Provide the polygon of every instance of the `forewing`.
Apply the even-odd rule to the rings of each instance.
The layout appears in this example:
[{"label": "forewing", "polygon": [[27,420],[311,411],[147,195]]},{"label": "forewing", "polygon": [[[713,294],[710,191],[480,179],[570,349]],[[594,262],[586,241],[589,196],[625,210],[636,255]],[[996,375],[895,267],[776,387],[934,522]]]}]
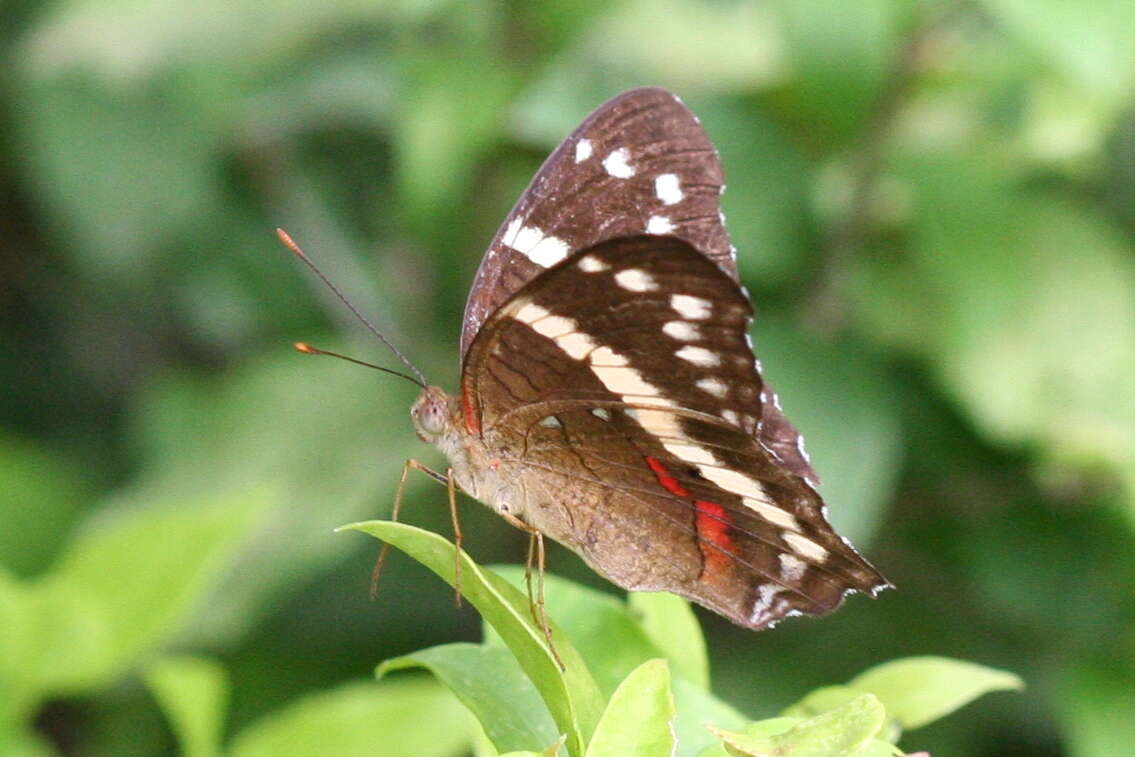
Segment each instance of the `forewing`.
[{"label": "forewing", "polygon": [[[481,262],[468,297],[461,336],[461,354],[463,359],[486,318],[530,281],[571,254],[605,240],[645,233],[672,235],[689,243],[735,282],[738,278],[734,249],[725,226],[719,200],[725,186],[718,153],[695,115],[673,94],[660,88],[641,88],[622,93],[599,107],[552,152],[500,227]],[[777,453],[782,463],[796,474],[816,484],[819,480],[805,453],[800,435],[780,411],[775,391],[765,387],[760,435],[763,444]]]},{"label": "forewing", "polygon": [[463,358],[484,320],[525,284],[572,253],[604,240],[647,232],[672,234],[692,244],[735,280],[737,276],[730,240],[720,217],[719,197],[724,188],[720,159],[699,121],[675,95],[657,87],[626,91],[600,106],[552,152],[502,224],[481,263],[467,301],[461,339],[461,353]]}]

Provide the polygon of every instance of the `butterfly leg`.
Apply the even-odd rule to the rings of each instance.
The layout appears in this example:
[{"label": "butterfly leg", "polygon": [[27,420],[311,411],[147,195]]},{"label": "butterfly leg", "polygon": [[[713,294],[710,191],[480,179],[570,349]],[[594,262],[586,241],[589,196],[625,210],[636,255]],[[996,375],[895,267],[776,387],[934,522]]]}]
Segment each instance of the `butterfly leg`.
[{"label": "butterfly leg", "polygon": [[454,573],[455,605],[460,608],[462,604],[460,589],[461,583],[461,559],[463,536],[460,525],[456,501],[456,486],[452,468],[448,468],[446,474],[446,480],[450,513],[454,535],[455,552]]},{"label": "butterfly leg", "polygon": [[[404,490],[410,469],[417,469],[447,487],[450,493],[450,501],[451,515],[455,528],[456,544],[460,550],[461,534],[458,525],[453,475],[442,474],[431,469],[415,459],[407,459],[404,464],[395,495],[390,517],[391,522],[398,522]],[[373,600],[377,595],[380,577],[389,552],[389,545],[384,543],[372,571],[369,596]],[[458,593],[458,605],[461,597]]]},{"label": "butterfly leg", "polygon": [[[509,513],[500,511],[501,516],[509,523],[518,529],[529,534],[529,544],[525,568],[525,579],[531,614],[535,623],[542,629],[549,649],[561,670],[566,668],[555,648],[552,638],[552,632],[546,612],[544,589],[544,578],[546,559],[545,547],[542,532]],[[533,563],[536,567],[537,586],[534,594],[532,585]]]}]

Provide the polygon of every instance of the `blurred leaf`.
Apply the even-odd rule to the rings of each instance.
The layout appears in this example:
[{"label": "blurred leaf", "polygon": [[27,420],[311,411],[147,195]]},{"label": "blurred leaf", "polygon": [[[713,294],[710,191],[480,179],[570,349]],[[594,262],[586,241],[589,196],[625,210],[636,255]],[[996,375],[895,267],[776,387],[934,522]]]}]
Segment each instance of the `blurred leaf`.
[{"label": "blurred leaf", "polygon": [[698,622],[688,601],[668,592],[633,592],[628,594],[628,608],[638,621],[652,643],[665,654],[667,661],[693,684],[708,689],[710,684],[709,664],[705,640]]},{"label": "blurred leaf", "polygon": [[1129,4],[1121,0],[1101,0],[1086,6],[1066,3],[1059,0],[982,0],[981,4],[1013,35],[1016,43],[1035,52],[1041,59],[1043,69],[1056,69],[1072,80],[1079,91],[1114,100],[1126,102],[1135,83],[1135,20]]},{"label": "blurred leaf", "polygon": [[781,406],[804,436],[812,462],[821,479],[821,493],[831,506],[830,519],[838,531],[861,547],[869,543],[893,494],[901,458],[901,434],[892,380],[862,345],[828,343],[795,330],[778,317],[758,314],[753,331],[755,350],[762,362],[764,375],[779,394]]},{"label": "blurred leaf", "polygon": [[109,275],[122,284],[156,279],[163,256],[158,252],[186,230],[199,224],[209,208],[220,205],[211,161],[204,158],[218,154],[222,135],[215,127],[212,115],[193,89],[167,84],[149,97],[104,87],[89,75],[74,75],[29,83],[19,106],[18,138],[35,193],[54,224],[54,232],[67,241],[83,274],[104,282]]},{"label": "blurred leaf", "polygon": [[336,0],[315,5],[294,0],[279,0],[268,12],[256,2],[211,0],[192,5],[138,1],[116,3],[112,8],[90,0],[72,0],[51,7],[25,42],[21,53],[29,68],[37,74],[49,74],[72,68],[90,68],[109,79],[124,82],[156,76],[171,68],[183,68],[202,61],[224,62],[230,72],[241,66],[253,68],[282,49],[297,47],[346,25],[356,27],[382,21],[410,21],[438,10],[444,4],[436,0],[377,4],[363,0]]},{"label": "blurred leaf", "polygon": [[690,101],[719,150],[727,187],[721,201],[730,234],[738,250],[737,263],[742,279],[754,291],[758,319],[764,315],[759,293],[780,288],[805,272],[814,244],[809,229],[810,215],[808,207],[815,165],[795,136],[769,115],[768,110],[739,99]]},{"label": "blurred leaf", "polygon": [[0,730],[0,752],[7,757],[55,757],[59,754],[42,734],[32,731],[20,733],[5,734]]},{"label": "blurred leaf", "polygon": [[[137,399],[132,441],[141,459],[142,476],[122,497],[130,502],[169,497],[205,486],[221,491],[270,483],[282,493],[268,517],[272,525],[242,553],[242,567],[211,600],[210,612],[197,618],[193,633],[214,641],[231,640],[257,622],[285,594],[338,559],[352,546],[332,531],[346,520],[370,516],[390,507],[402,461],[414,439],[406,414],[413,397],[402,384],[334,361],[310,359],[294,352],[286,342],[261,359],[246,359],[239,368],[207,380],[169,373],[151,383]],[[426,482],[414,476],[407,485],[409,496]]]},{"label": "blurred leaf", "polygon": [[879,665],[855,677],[848,685],[855,690],[872,693],[885,705],[888,715],[896,720],[906,729],[915,729],[939,719],[981,696],[994,691],[1019,690],[1024,686],[1020,678],[1010,673],[969,662],[927,656],[901,659]]},{"label": "blurred leaf", "polygon": [[780,718],[755,724],[744,733],[733,733],[710,726],[710,730],[724,741],[727,753],[739,757],[769,757],[773,755],[790,754],[794,757],[857,757],[865,747],[873,749],[872,741],[884,724],[887,711],[873,695],[864,694],[838,707],[811,718],[797,721],[786,730],[780,730],[788,719]]},{"label": "blurred leaf", "polygon": [[1125,390],[1135,366],[1135,270],[1129,242],[1106,219],[1057,197],[1018,189],[1007,174],[1006,157],[975,154],[927,159],[907,167],[918,186],[915,233],[908,261],[867,266],[857,294],[862,315],[877,334],[901,343],[925,357],[945,387],[989,437],[1008,445],[1038,444],[1047,464],[1089,472],[1105,465],[1126,482],[1129,496],[1135,492],[1135,394]]},{"label": "blurred leaf", "polygon": [[[748,89],[765,84],[782,73],[782,43],[766,5],[749,3],[708,3],[689,0],[635,0],[614,7],[603,23],[597,26],[592,40],[582,48],[592,65],[603,65],[603,60],[637,74],[639,79],[660,82],[679,90],[710,87],[720,89]],[[642,34],[647,27],[651,34]]]},{"label": "blurred leaf", "polygon": [[456,696],[477,718],[493,745],[500,751],[516,750],[553,743],[559,737],[559,732],[537,690],[525,675],[511,651],[499,646],[456,643],[429,648],[384,661],[375,672],[380,678],[392,671],[420,666],[428,670]]},{"label": "blurred leaf", "polygon": [[811,141],[823,143],[847,141],[855,135],[879,93],[902,41],[900,37],[918,5],[898,0],[870,0],[866,2],[832,4],[823,0],[794,0],[771,4],[783,35],[784,65],[788,72],[785,85],[775,93],[774,104],[782,114],[797,124],[807,124],[806,137]]},{"label": "blurred leaf", "polygon": [[146,673],[146,681],[169,721],[177,738],[183,757],[217,757],[222,754],[221,747],[229,686],[225,670],[217,663],[208,659],[184,656],[167,656],[154,662]]},{"label": "blurred leaf", "polygon": [[1057,699],[1061,716],[1063,741],[1070,757],[1111,757],[1129,752],[1135,741],[1135,674],[1129,659],[1126,664],[1082,665],[1066,674]]},{"label": "blurred leaf", "polygon": [[29,576],[46,565],[69,528],[81,505],[79,476],[76,470],[58,455],[10,437],[0,435],[0,525],[0,565],[19,576]]},{"label": "blurred leaf", "polygon": [[489,50],[478,47],[440,57],[432,49],[408,56],[406,68],[407,86],[413,95],[402,101],[403,108],[393,122],[393,137],[398,156],[397,179],[408,226],[416,236],[439,248],[453,245],[458,238],[459,224],[437,224],[437,209],[442,207],[460,210],[465,192],[472,179],[472,172],[485,151],[495,143],[506,107],[519,85],[517,72],[489,57]]},{"label": "blurred leaf", "polygon": [[675,715],[674,702],[670,690],[669,670],[665,660],[655,659],[644,663],[633,671],[614,692],[586,750],[587,757],[668,757],[675,753],[677,745],[671,722]]},{"label": "blurred leaf", "polygon": [[14,636],[23,673],[40,696],[81,691],[109,683],[146,652],[171,635],[230,564],[234,550],[260,518],[269,499],[262,491],[202,501],[186,501],[181,508],[123,514],[84,531],[64,553],[52,571],[27,589],[27,610]]},{"label": "blurred leaf", "polygon": [[449,692],[430,679],[410,679],[381,683],[352,683],[330,690],[309,695],[269,715],[245,729],[235,738],[229,752],[232,757],[305,757],[316,754],[328,757],[354,757],[359,754],[374,757],[460,757],[468,752],[473,724],[468,712]]},{"label": "blurred leaf", "polygon": [[[604,12],[588,29],[577,29],[578,39],[560,55],[553,58],[536,83],[525,90],[515,107],[516,117],[513,129],[524,140],[550,149],[566,136],[592,108],[623,90],[648,84],[670,88],[687,100],[706,92],[748,90],[776,80],[783,74],[781,39],[770,14],[762,5],[750,3],[708,3],[695,0],[637,0],[603,7]],[[721,125],[718,120],[705,119],[707,124]],[[754,138],[761,139],[760,130],[754,130]],[[644,36],[644,27],[652,31]]]},{"label": "blurred leaf", "polygon": [[[561,633],[552,628],[557,653],[566,668],[562,669],[546,646],[544,635],[531,618],[527,598],[505,580],[482,568],[461,551],[461,592],[503,639],[541,695],[560,731],[568,735],[567,746],[569,753],[579,756],[598,719],[603,701],[597,686],[579,654]],[[448,583],[454,586],[455,550],[452,544],[438,535],[403,524],[383,521],[371,521],[343,527],[369,534],[398,548],[423,564]]]},{"label": "blurred leaf", "polygon": [[[673,724],[679,745],[678,754],[691,757],[714,740],[704,727],[705,722],[713,722],[729,728],[740,728],[748,720],[733,707],[715,696],[705,687],[688,680],[681,671],[691,663],[682,659],[682,651],[675,647],[660,648],[651,640],[634,610],[607,593],[592,589],[551,574],[545,574],[545,605],[548,612],[583,657],[605,696],[609,697],[634,669],[650,659],[665,655],[676,655],[667,661],[674,670],[671,683],[677,714]],[[524,586],[524,569],[518,566],[494,566],[492,570],[518,587]],[[492,635],[486,630],[486,637],[491,643]]]}]

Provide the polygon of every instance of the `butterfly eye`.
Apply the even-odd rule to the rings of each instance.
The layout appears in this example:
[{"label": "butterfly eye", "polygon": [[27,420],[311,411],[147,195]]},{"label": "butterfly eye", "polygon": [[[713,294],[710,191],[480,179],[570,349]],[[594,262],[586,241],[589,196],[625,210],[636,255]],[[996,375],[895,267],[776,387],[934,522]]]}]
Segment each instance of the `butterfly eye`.
[{"label": "butterfly eye", "polygon": [[420,438],[428,442],[442,434],[446,427],[446,404],[444,399],[426,389],[411,409],[411,416],[416,430]]}]

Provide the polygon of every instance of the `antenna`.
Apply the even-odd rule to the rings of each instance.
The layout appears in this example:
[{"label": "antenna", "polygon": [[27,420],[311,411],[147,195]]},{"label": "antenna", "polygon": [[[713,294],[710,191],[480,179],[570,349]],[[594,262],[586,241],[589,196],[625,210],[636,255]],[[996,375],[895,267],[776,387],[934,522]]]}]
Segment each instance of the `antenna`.
[{"label": "antenna", "polygon": [[296,345],[297,350],[310,354],[323,354],[337,357],[409,379],[424,389],[427,384],[425,377],[408,359],[405,355],[386,338],[348,299],[335,284],[330,281],[290,236],[282,228],[277,228],[276,233],[281,242],[314,273],[367,329],[393,352],[398,358],[417,378],[415,379],[400,373],[338,354],[312,348],[302,343]]},{"label": "antenna", "polygon": [[307,354],[331,356],[337,358],[394,375],[405,379],[424,389],[426,385],[417,379],[409,375],[387,368],[338,353],[317,348],[302,342],[297,342],[292,346],[299,352]]}]

